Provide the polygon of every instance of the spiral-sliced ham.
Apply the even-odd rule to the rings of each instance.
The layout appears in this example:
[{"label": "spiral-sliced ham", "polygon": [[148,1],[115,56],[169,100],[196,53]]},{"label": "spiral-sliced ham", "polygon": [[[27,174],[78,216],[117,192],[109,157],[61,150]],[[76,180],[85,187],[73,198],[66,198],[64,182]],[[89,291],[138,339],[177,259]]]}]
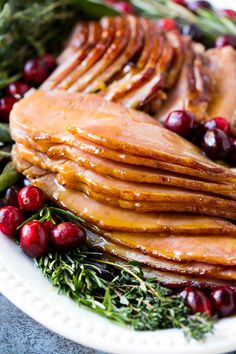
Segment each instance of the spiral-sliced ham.
[{"label": "spiral-sliced ham", "polygon": [[[70,210],[83,218],[88,222],[93,224],[97,227],[107,231],[112,230],[133,232],[154,233],[166,234],[193,235],[199,234],[208,235],[227,235],[236,236],[236,228],[232,223],[220,218],[211,218],[203,216],[195,215],[178,214],[178,219],[175,213],[146,213],[141,216],[134,211],[113,207],[94,200],[90,198],[83,193],[65,188],[57,183],[55,174],[47,174],[45,178],[34,179],[33,183],[45,192],[48,197],[54,200],[63,207]],[[13,157],[17,169],[26,174],[21,168],[21,160],[15,150]],[[26,176],[32,180],[31,175]]]},{"label": "spiral-sliced ham", "polygon": [[[68,93],[60,91],[45,92],[37,91],[15,105],[11,117],[11,132],[13,137],[16,141],[20,135],[34,138],[37,140],[46,139],[51,143],[66,142],[70,143],[70,136],[69,129],[76,135],[84,137],[101,145],[121,152],[134,154],[136,156],[147,157],[174,164],[193,168],[197,170],[206,172],[212,176],[220,176],[233,179],[236,177],[235,172],[211,161],[202,155],[200,150],[195,146],[182,138],[158,125],[154,119],[143,113],[130,109],[126,109],[120,105],[106,101],[97,95],[74,93]],[[41,122],[40,126],[32,117],[36,114],[41,118]]]},{"label": "spiral-sliced ham", "polygon": [[211,195],[197,193],[177,188],[170,188],[159,185],[151,185],[140,183],[135,183],[123,181],[115,178],[109,178],[79,166],[74,162],[61,159],[57,160],[49,158],[47,155],[18,144],[16,148],[17,156],[22,159],[34,165],[58,174],[57,180],[63,185],[72,189],[82,191],[95,200],[117,207],[134,210],[138,212],[164,211],[189,212],[223,217],[231,219],[236,219],[236,201],[222,199]]},{"label": "spiral-sliced ham", "polygon": [[188,274],[194,276],[215,277],[216,279],[220,279],[231,280],[236,281],[236,267],[226,267],[218,265],[214,265],[205,263],[193,262],[176,262],[162,258],[154,257],[143,253],[135,249],[131,248],[124,247],[123,245],[114,243],[109,239],[104,236],[99,235],[99,236],[89,231],[88,233],[87,240],[88,244],[96,248],[105,252],[121,258],[127,260],[136,261],[142,264],[150,267],[157,270],[162,270],[175,273],[182,274]]}]

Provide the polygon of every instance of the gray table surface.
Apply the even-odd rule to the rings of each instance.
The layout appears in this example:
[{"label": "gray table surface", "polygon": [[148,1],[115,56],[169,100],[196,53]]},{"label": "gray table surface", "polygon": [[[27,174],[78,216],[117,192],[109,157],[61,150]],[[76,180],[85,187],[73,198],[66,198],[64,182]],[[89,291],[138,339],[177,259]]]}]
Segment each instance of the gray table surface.
[{"label": "gray table surface", "polygon": [[30,318],[12,304],[4,297],[0,294],[0,354],[106,354],[101,352],[90,349],[74,343],[48,330]]},{"label": "gray table surface", "polygon": [[48,330],[30,318],[12,304],[4,297],[0,294],[0,354],[106,354],[101,352],[90,349],[74,343]]}]

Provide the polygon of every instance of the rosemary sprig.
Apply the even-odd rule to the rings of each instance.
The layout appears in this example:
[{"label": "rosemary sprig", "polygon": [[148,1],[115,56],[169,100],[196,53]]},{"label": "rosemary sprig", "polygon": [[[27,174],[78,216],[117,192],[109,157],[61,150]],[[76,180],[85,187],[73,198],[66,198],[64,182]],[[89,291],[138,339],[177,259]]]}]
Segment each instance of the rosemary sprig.
[{"label": "rosemary sprig", "polygon": [[189,315],[188,310],[180,296],[175,295],[168,289],[159,285],[154,279],[145,280],[141,269],[138,263],[131,263],[127,265],[122,265],[103,259],[101,255],[91,252],[85,246],[83,250],[76,249],[65,254],[61,254],[57,252],[52,252],[46,256],[37,260],[37,265],[54,286],[78,303],[87,307],[96,313],[116,322],[121,324],[130,326],[136,330],[152,330],[168,328],[181,328],[188,337],[192,337],[199,340],[203,338],[205,334],[213,331],[213,321],[203,314]]},{"label": "rosemary sprig", "polygon": [[192,23],[198,26],[201,30],[207,41],[216,39],[218,35],[225,34],[229,34],[236,35],[236,20],[230,19],[228,17],[220,15],[216,11],[212,11],[204,9],[201,9],[195,14],[183,7],[175,3],[170,0],[129,0],[135,7],[140,15],[154,19],[159,19],[165,17],[170,17],[176,19],[181,24],[187,23]]}]

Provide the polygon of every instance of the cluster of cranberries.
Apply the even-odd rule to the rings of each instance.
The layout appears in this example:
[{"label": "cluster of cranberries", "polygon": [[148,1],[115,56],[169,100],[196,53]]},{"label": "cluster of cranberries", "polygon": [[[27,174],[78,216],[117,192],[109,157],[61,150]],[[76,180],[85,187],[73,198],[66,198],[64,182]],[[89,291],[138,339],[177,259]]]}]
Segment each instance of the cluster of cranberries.
[{"label": "cluster of cranberries", "polygon": [[45,54],[38,58],[34,58],[27,61],[23,68],[22,76],[24,80],[14,82],[8,85],[5,90],[4,95],[0,100],[0,121],[4,122],[8,122],[10,113],[14,104],[23,97],[26,92],[32,87],[38,87],[49,75],[56,66],[56,62],[54,57],[49,54]]},{"label": "cluster of cranberries", "polygon": [[64,222],[57,224],[55,219],[41,221],[35,220],[30,221],[21,226],[25,221],[25,215],[30,212],[34,212],[42,208],[45,202],[45,196],[41,190],[36,187],[28,185],[21,189],[15,186],[9,188],[6,193],[4,201],[6,205],[0,209],[0,231],[7,236],[12,238],[17,237],[19,232],[20,242],[20,246],[27,256],[34,258],[42,256],[48,252],[49,247],[52,247],[61,251],[80,246],[85,240],[85,231],[82,227],[70,222]]},{"label": "cluster of cranberries", "polygon": [[236,166],[236,140],[230,136],[230,127],[228,121],[222,117],[216,117],[208,121],[204,124],[197,122],[194,114],[190,112],[182,110],[177,110],[170,113],[167,117],[165,121],[165,127],[170,130],[185,138],[190,140],[200,146],[207,156],[213,160],[224,160],[233,166]]},{"label": "cluster of cranberries", "polygon": [[187,307],[188,307],[193,314],[198,312],[203,313],[211,317],[215,314],[219,317],[224,317],[232,315],[236,312],[236,294],[234,290],[228,286],[220,286],[213,289],[208,296],[201,290],[192,287],[188,287],[183,290],[180,294],[183,298]]}]

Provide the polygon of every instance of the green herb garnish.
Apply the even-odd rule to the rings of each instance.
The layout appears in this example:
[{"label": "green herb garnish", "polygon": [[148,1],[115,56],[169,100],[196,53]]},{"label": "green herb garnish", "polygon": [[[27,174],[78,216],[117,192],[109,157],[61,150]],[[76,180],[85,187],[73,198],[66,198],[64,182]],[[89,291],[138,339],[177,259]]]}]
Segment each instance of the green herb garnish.
[{"label": "green herb garnish", "polygon": [[136,330],[153,330],[169,328],[181,328],[187,337],[192,337],[198,340],[202,339],[206,333],[213,332],[213,320],[202,314],[190,315],[182,297],[175,295],[168,289],[159,285],[154,279],[145,280],[140,265],[132,263],[125,265],[119,264],[103,259],[101,254],[94,253],[85,248],[82,250],[76,249],[65,254],[63,253],[53,252],[37,260],[37,265],[54,286],[78,303],[87,307],[94,312],[118,323],[130,326]]},{"label": "green herb garnish", "polygon": [[[14,168],[11,162],[9,162],[4,168],[1,174],[0,175],[0,192],[4,191],[5,190],[9,187],[17,182],[19,178],[19,174],[18,173]],[[0,155],[1,157],[1,153]]]},{"label": "green herb garnish", "polygon": [[201,30],[204,36],[205,41],[209,42],[215,39],[220,35],[229,34],[236,35],[236,20],[223,16],[215,11],[203,9],[198,10],[197,14],[193,13],[182,6],[177,4],[170,0],[129,0],[135,7],[140,15],[154,19],[159,19],[165,17],[173,18],[177,20],[180,24],[188,23],[192,23],[198,26]]}]

